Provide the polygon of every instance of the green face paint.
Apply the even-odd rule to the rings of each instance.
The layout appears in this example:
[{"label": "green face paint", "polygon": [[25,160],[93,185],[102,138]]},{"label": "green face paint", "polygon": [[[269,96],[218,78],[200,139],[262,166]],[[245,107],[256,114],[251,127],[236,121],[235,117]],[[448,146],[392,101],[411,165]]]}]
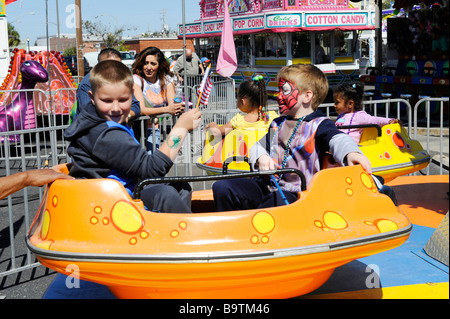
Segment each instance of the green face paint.
[{"label": "green face paint", "polygon": [[169,135],[166,142],[169,147],[173,149],[177,148],[179,145],[181,141],[181,136],[175,135]]}]

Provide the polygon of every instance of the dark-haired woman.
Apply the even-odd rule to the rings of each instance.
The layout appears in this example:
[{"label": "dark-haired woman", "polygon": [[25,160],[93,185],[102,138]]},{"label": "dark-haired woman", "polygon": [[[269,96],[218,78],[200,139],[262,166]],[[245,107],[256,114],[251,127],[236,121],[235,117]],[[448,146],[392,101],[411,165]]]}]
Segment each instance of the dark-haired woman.
[{"label": "dark-haired woman", "polygon": [[[155,116],[168,113],[174,115],[180,115],[184,110],[184,106],[180,103],[174,103],[175,91],[174,75],[170,70],[170,66],[162,51],[155,47],[148,47],[139,54],[133,65],[134,91],[135,98],[140,102],[141,108],[141,115],[151,116]],[[149,124],[149,132],[147,140],[147,149],[150,153],[159,147],[160,135],[157,119]],[[153,144],[152,126],[155,125],[155,138],[156,144],[154,148]]]}]

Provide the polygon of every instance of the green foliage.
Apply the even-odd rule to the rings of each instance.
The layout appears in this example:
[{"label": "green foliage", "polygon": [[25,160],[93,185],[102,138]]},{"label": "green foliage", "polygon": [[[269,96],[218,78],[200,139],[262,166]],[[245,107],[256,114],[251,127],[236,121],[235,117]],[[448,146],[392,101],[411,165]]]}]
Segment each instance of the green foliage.
[{"label": "green foliage", "polygon": [[391,0],[382,0],[382,10],[389,9],[390,9],[391,5]]},{"label": "green foliage", "polygon": [[10,48],[15,47],[20,43],[20,35],[16,29],[15,31],[15,27],[9,23],[7,23],[8,35],[8,43]]},{"label": "green foliage", "polygon": [[124,26],[112,28],[110,25],[104,25],[99,21],[93,22],[86,20],[83,24],[84,33],[93,38],[101,39],[106,47],[110,48],[114,48],[120,51],[126,51],[126,46],[124,44],[125,40],[122,39],[123,32],[131,29]]},{"label": "green foliage", "polygon": [[77,55],[77,51],[75,47],[70,47],[72,48],[68,48],[63,51],[63,55],[66,56],[70,56]]}]

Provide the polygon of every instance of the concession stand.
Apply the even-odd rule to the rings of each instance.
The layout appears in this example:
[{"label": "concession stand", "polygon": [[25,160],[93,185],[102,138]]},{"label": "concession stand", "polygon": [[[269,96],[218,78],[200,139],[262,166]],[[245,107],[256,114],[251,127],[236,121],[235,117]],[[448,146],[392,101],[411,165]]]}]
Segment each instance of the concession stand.
[{"label": "concession stand", "polygon": [[[228,7],[230,14],[238,62],[238,67],[233,76],[237,85],[246,78],[261,74],[266,82],[269,95],[277,91],[276,75],[282,66],[294,64],[313,64],[318,66],[327,76],[331,86],[346,81],[359,79],[359,38],[362,31],[375,29],[375,21],[374,0],[360,0],[354,3],[347,0],[231,0]],[[178,26],[179,36],[194,39],[197,54],[202,57],[206,57],[212,61],[213,67],[218,58],[225,6],[225,0],[200,0],[201,16],[199,20]]]}]

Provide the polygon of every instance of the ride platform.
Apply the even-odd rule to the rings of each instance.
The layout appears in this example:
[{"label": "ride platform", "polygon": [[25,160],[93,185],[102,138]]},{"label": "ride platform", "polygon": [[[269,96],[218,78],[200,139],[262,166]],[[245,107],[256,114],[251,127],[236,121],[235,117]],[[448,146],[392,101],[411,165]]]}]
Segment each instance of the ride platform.
[{"label": "ride platform", "polygon": [[[449,299],[449,267],[433,258],[424,251],[424,247],[427,243],[448,212],[449,194],[449,175],[433,175],[431,176],[405,176],[399,177],[386,184],[393,188],[400,207],[410,220],[413,225],[413,230],[409,239],[401,246],[385,252],[356,260],[336,269],[334,273],[324,285],[315,291],[299,298],[318,299]],[[447,225],[447,250],[448,248],[448,223]]]},{"label": "ride platform", "polygon": [[[434,176],[405,176],[399,177],[387,184],[394,189],[399,206],[408,217],[413,225],[413,230],[408,240],[402,246],[374,255],[358,259],[337,268],[325,284],[316,290],[308,294],[296,298],[305,299],[449,299],[449,272],[447,256],[447,265],[428,255],[423,248],[441,226],[448,209],[449,175],[436,175]],[[59,273],[43,295],[43,299],[106,299],[115,298],[107,287],[91,282],[81,280],[76,284],[73,279]],[[448,257],[448,218],[444,228],[446,230],[447,252]]]}]

